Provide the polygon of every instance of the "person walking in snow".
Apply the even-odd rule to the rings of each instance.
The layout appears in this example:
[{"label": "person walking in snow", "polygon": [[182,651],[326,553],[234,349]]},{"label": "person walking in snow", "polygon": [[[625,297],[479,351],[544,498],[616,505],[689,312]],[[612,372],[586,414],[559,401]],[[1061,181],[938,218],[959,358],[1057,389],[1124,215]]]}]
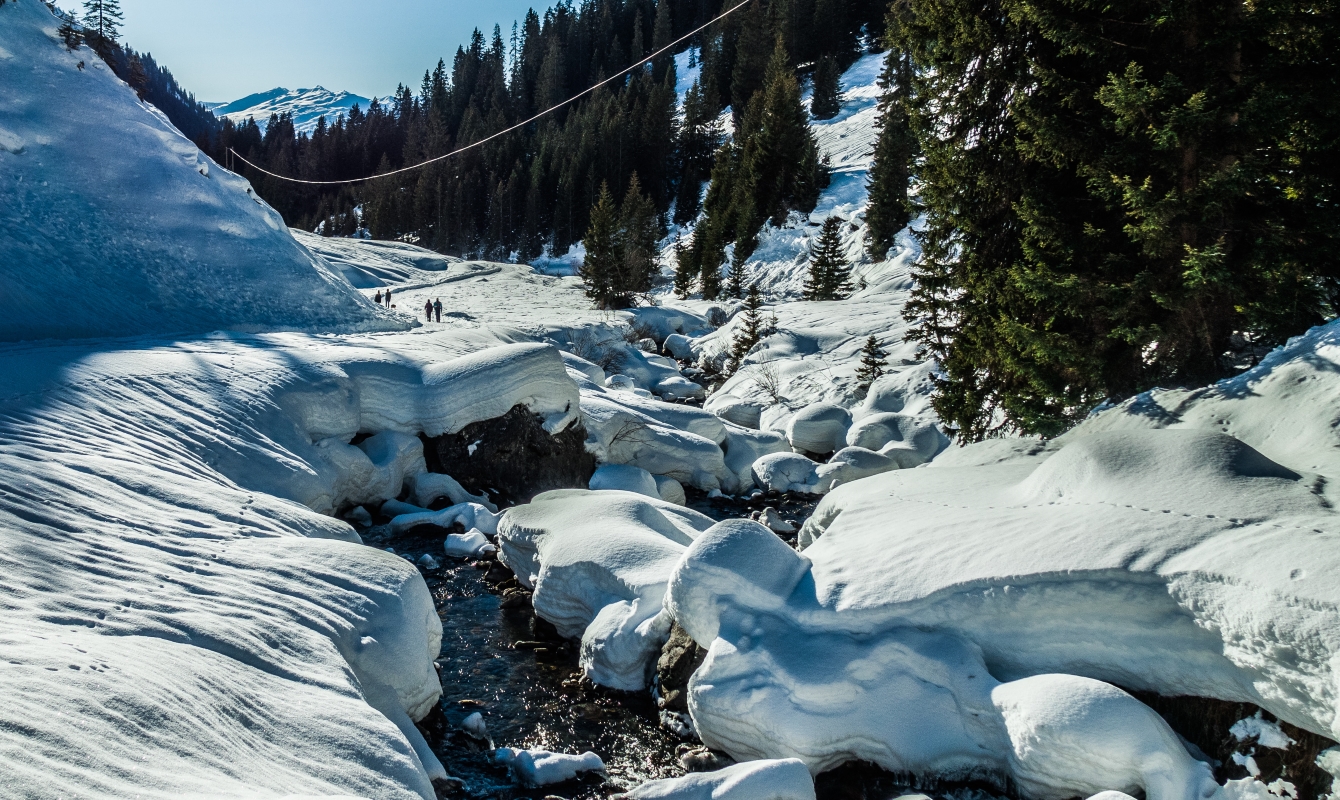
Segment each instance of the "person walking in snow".
[{"label": "person walking in snow", "polygon": [[441,321],[442,309],[442,305],[439,298],[434,301],[433,305],[436,315],[436,321],[440,323]]},{"label": "person walking in snow", "polygon": [[380,305],[382,304],[382,294],[379,288],[375,295],[374,299],[377,304]]},{"label": "person walking in snow", "polygon": [[392,291],[388,288],[385,293],[384,298],[385,304],[387,308],[392,308]]},{"label": "person walking in snow", "polygon": [[425,304],[425,311],[426,321],[433,322],[433,304],[431,300],[427,300]]}]

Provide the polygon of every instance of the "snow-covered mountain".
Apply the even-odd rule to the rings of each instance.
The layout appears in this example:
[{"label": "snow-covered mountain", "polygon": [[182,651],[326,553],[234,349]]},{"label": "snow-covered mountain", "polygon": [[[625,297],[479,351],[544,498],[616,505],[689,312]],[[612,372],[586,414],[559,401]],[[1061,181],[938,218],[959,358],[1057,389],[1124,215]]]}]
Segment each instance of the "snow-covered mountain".
[{"label": "snow-covered mountain", "polygon": [[300,132],[310,132],[315,129],[319,118],[325,116],[329,125],[340,115],[347,115],[355,104],[365,111],[371,100],[348,92],[334,92],[317,85],[313,88],[291,90],[281,87],[258,93],[230,102],[210,106],[216,117],[231,119],[236,125],[252,117],[263,130],[272,114],[288,112],[293,115],[295,127]]}]

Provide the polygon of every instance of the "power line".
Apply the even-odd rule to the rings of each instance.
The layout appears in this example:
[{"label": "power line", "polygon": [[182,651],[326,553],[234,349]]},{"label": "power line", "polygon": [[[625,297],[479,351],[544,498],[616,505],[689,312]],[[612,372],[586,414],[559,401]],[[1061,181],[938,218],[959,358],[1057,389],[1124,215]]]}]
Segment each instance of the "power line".
[{"label": "power line", "polygon": [[471,144],[414,165],[367,177],[343,180],[315,181],[299,179],[276,174],[249,161],[230,146],[228,151],[240,161],[273,178],[293,183],[309,185],[344,185],[364,182],[415,170],[446,159],[480,146],[492,140],[517,130],[565,106],[630,73],[634,70],[657,58],[748,4],[751,0],[742,1],[706,23],[616,74],[599,82],[575,95],[522,121]]}]

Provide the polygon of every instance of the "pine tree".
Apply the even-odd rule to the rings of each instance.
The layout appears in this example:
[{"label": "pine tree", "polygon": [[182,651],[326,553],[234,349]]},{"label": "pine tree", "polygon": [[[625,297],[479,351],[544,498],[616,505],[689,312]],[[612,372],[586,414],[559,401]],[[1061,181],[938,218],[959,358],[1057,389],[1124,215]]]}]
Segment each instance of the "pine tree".
[{"label": "pine tree", "polygon": [[72,21],[68,19],[64,19],[58,29],[58,34],[68,50],[73,51],[77,49],[81,46],[83,39],[83,33],[76,27]]},{"label": "pine tree", "polygon": [[618,294],[616,283],[617,277],[622,267],[617,239],[619,226],[617,212],[607,184],[602,182],[596,204],[591,210],[589,227],[583,241],[586,254],[579,272],[586,284],[586,293],[595,303],[598,308],[607,309],[612,307]]},{"label": "pine tree", "polygon": [[744,258],[734,257],[728,271],[727,290],[728,296],[734,298],[742,298],[746,295],[745,281],[746,270]]},{"label": "pine tree", "polygon": [[810,271],[804,289],[805,300],[822,301],[845,299],[851,292],[851,268],[845,256],[841,240],[842,219],[836,216],[829,216],[824,222],[810,256]]},{"label": "pine tree", "polygon": [[860,362],[856,373],[858,393],[863,396],[867,393],[875,381],[884,374],[888,354],[882,347],[877,337],[871,334],[862,350]]},{"label": "pine tree", "polygon": [[675,268],[674,289],[676,296],[682,300],[689,297],[699,272],[699,266],[693,262],[690,249],[684,246],[678,235],[676,236],[673,248],[675,260]]},{"label": "pine tree", "polygon": [[633,172],[620,211],[620,226],[616,241],[621,266],[615,288],[623,304],[630,304],[632,295],[649,293],[658,270],[657,261],[658,226],[655,205],[642,191],[637,172]]},{"label": "pine tree", "polygon": [[912,164],[916,154],[916,140],[911,128],[906,106],[911,75],[909,57],[903,52],[895,49],[888,52],[880,80],[882,92],[876,125],[879,130],[870,176],[868,205],[865,216],[870,257],[881,261],[894,245],[896,235],[910,223],[912,216],[912,200],[909,194]]},{"label": "pine tree", "polygon": [[[1156,385],[1201,384],[1231,371],[1224,357],[1236,332],[1272,344],[1332,315],[1340,294],[1340,219],[1319,211],[1340,186],[1340,114],[1319,88],[1340,81],[1340,23],[1301,4],[1282,2],[1138,0],[1115,5],[1092,0],[1040,0],[1034,3],[909,0],[891,16],[890,47],[908,53],[913,62],[909,108],[919,147],[919,202],[927,213],[913,299],[907,308],[915,340],[940,363],[934,403],[938,413],[968,441],[1010,429],[1055,436],[1104,399],[1119,399]],[[1139,32],[1136,48],[1119,31]]]},{"label": "pine tree", "polygon": [[120,7],[119,0],[85,0],[83,24],[89,37],[111,43],[115,43],[119,39],[120,29],[123,22],[123,13]]},{"label": "pine tree", "polygon": [[[669,0],[659,0],[656,5],[656,11],[654,21],[652,39],[652,51],[657,52],[669,46],[674,38],[671,11],[671,4]],[[674,64],[673,54],[667,53],[653,61],[653,76],[656,82],[664,82],[667,74]]]},{"label": "pine tree", "polygon": [[761,340],[764,322],[761,314],[762,300],[756,283],[750,285],[747,291],[741,318],[741,324],[733,340],[729,359],[730,365],[728,371],[732,372],[739,368],[748,354]]},{"label": "pine tree", "polygon": [[819,60],[813,73],[813,89],[810,110],[814,120],[825,120],[834,118],[841,109],[840,70],[834,55],[824,55]]}]

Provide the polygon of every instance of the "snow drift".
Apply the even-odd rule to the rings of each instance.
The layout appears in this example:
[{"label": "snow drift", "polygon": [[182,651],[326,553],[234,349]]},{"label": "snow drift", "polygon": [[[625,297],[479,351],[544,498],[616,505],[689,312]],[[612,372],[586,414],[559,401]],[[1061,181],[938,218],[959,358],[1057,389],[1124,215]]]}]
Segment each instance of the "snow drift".
[{"label": "snow drift", "polygon": [[403,329],[408,325],[363,299],[338,273],[295,241],[278,213],[258,198],[246,181],[214,164],[152,107],[141,102],[88,47],[69,52],[56,34],[59,22],[42,3],[18,2],[0,7],[0,106],[6,110],[0,122],[0,234],[0,341],[134,335],[146,333],[276,329],[365,331]]}]

